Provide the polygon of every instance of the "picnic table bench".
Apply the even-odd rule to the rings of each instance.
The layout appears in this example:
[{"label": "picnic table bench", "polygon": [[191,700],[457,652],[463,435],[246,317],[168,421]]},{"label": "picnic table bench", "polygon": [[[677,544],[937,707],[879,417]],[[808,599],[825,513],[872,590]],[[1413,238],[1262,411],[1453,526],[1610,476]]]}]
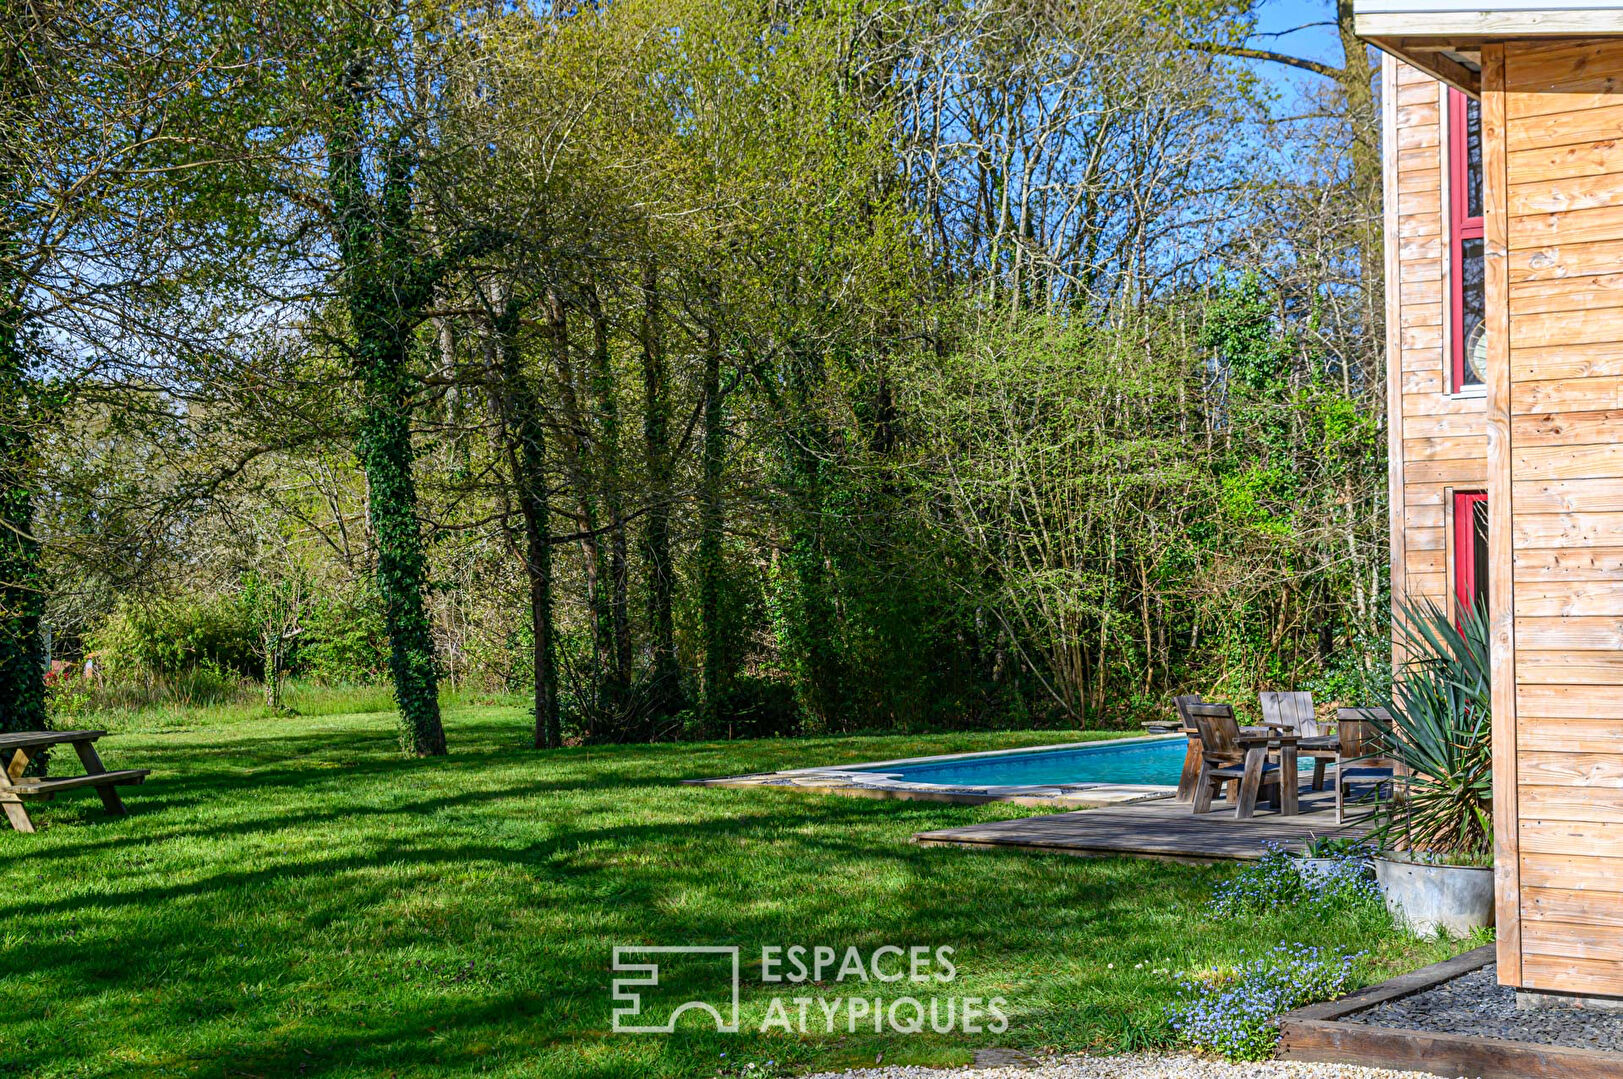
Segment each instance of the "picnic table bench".
[{"label": "picnic table bench", "polygon": [[[89,787],[95,787],[108,813],[121,815],[127,812],[115,787],[142,783],[150,773],[149,769],[106,770],[93,744],[107,732],[98,730],[81,731],[43,731],[0,734],[0,785],[0,805],[15,831],[30,833],[35,831],[22,802],[26,799],[49,800],[59,792]],[[85,775],[57,778],[24,777],[23,773],[34,754],[53,745],[73,745],[85,771]]]}]

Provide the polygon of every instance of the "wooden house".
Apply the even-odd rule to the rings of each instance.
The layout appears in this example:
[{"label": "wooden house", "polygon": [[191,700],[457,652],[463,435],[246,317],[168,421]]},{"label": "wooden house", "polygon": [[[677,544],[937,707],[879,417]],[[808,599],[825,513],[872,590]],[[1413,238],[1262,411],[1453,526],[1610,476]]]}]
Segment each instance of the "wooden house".
[{"label": "wooden house", "polygon": [[1356,30],[1385,53],[1383,72],[1392,568],[1393,591],[1453,602],[1485,595],[1492,619],[1498,952],[1500,981],[1534,993],[1623,998],[1623,4],[1528,0],[1495,10],[1461,0],[1354,0]]}]

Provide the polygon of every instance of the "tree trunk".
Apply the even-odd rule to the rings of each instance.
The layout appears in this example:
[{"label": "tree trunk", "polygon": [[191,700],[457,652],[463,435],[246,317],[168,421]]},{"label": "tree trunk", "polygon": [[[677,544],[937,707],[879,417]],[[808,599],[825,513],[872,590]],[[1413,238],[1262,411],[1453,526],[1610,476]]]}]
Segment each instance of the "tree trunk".
[{"label": "tree trunk", "polygon": [[629,619],[628,570],[628,542],[624,511],[619,431],[619,411],[608,339],[608,324],[594,283],[588,281],[583,291],[593,333],[590,383],[597,430],[595,439],[604,504],[608,517],[608,588],[607,603],[610,619],[610,649],[606,689],[609,710],[622,728],[627,720],[631,681],[632,647]]},{"label": "tree trunk", "polygon": [[567,310],[562,295],[555,289],[548,289],[543,310],[558,385],[559,401],[565,432],[560,445],[566,474],[575,495],[587,594],[587,607],[593,631],[592,687],[596,698],[591,707],[583,709],[582,720],[586,739],[595,741],[607,734],[602,722],[607,710],[605,666],[614,651],[606,583],[608,575],[604,550],[598,531],[599,522],[597,500],[588,465],[590,434],[576,389],[575,373],[569,353]]},{"label": "tree trunk", "polygon": [[699,507],[698,584],[703,655],[702,682],[702,714],[707,731],[713,731],[719,716],[719,704],[727,689],[728,662],[721,602],[724,516],[721,489],[725,447],[724,410],[720,386],[720,344],[718,332],[712,326],[706,340],[702,381],[704,416]]},{"label": "tree trunk", "polygon": [[[39,545],[34,533],[34,504],[29,465],[33,444],[28,403],[29,377],[20,339],[21,311],[7,282],[0,282],[0,733],[45,729],[47,723],[41,626],[45,597]],[[0,268],[14,263],[0,250]]]},{"label": "tree trunk", "polygon": [[558,748],[561,744],[555,629],[553,619],[553,572],[551,554],[549,487],[546,468],[546,430],[540,402],[523,370],[517,336],[521,311],[516,301],[508,299],[494,326],[499,364],[499,402],[508,456],[525,533],[525,570],[528,583],[533,642],[534,738],[535,748]]},{"label": "tree trunk", "polygon": [[393,334],[379,331],[365,312],[369,299],[351,305],[357,332],[358,368],[366,395],[359,454],[371,489],[371,522],[377,538],[377,584],[384,603],[385,624],[391,641],[390,667],[399,708],[401,741],[404,751],[420,756],[445,754],[446,748],[437,697],[438,676],[435,651],[425,604],[426,558],[416,512],[416,494],[412,466],[409,393],[405,383],[406,344]]},{"label": "tree trunk", "polygon": [[652,657],[649,699],[650,716],[655,720],[681,710],[682,690],[674,637],[673,599],[675,579],[670,544],[670,530],[673,464],[669,439],[671,409],[669,371],[664,346],[657,268],[651,260],[644,266],[641,336],[645,398],[644,439],[650,495],[643,536],[643,555],[647,578]]},{"label": "tree trunk", "polygon": [[[46,729],[47,720],[41,628],[45,593],[39,546],[34,531],[34,496],[30,464],[34,443],[31,428],[40,420],[29,411],[30,374],[22,337],[24,312],[19,300],[18,265],[19,243],[11,221],[0,221],[0,733]],[[14,41],[0,56],[0,120],[9,128],[11,119],[30,107],[24,82],[17,70],[22,61]],[[0,214],[9,214],[19,201],[18,178],[13,169],[0,169]]]},{"label": "tree trunk", "polygon": [[339,128],[328,141],[329,179],[343,269],[340,287],[348,307],[354,339],[353,368],[365,399],[357,452],[368,481],[370,518],[377,542],[376,577],[391,645],[390,666],[399,714],[399,732],[403,751],[419,756],[442,755],[447,751],[437,696],[438,682],[435,651],[425,605],[426,559],[417,515],[411,434],[412,396],[407,362],[409,338],[426,295],[416,267],[407,252],[411,198],[409,165],[399,150],[388,154],[380,199],[371,197],[363,179],[362,129],[367,80],[366,66],[357,62],[345,76],[349,97]]},{"label": "tree trunk", "polygon": [[280,713],[282,708],[282,652],[283,646],[279,632],[273,629],[267,629],[263,636],[263,647],[265,668],[263,673],[265,701],[266,709],[273,715]]},{"label": "tree trunk", "polygon": [[843,684],[836,651],[836,616],[828,570],[824,516],[827,496],[824,458],[830,439],[819,412],[818,393],[824,378],[821,354],[791,350],[788,407],[792,410],[784,450],[788,463],[791,496],[789,543],[785,558],[790,570],[788,586],[792,591],[792,607],[788,613],[789,653],[798,662],[797,689],[804,711],[818,731],[839,730],[843,712]]}]

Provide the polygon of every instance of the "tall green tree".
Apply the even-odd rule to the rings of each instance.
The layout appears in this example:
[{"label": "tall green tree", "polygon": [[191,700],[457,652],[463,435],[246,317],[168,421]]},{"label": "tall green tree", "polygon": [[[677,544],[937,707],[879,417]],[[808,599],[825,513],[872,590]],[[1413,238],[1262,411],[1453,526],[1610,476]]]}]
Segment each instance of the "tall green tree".
[{"label": "tall green tree", "polygon": [[411,217],[413,167],[409,149],[394,143],[382,151],[380,191],[369,192],[364,178],[365,110],[373,74],[369,58],[356,57],[339,82],[340,106],[335,112],[338,123],[327,139],[332,212],[343,267],[340,282],[354,337],[352,365],[364,397],[357,452],[369,482],[369,515],[377,540],[377,589],[383,600],[403,750],[419,756],[442,755],[447,751],[439,709],[437,663],[424,602],[427,569],[418,519],[411,424],[414,393],[407,359],[412,336],[450,263],[421,252]]},{"label": "tall green tree", "polygon": [[153,371],[166,353],[199,354],[218,336],[189,311],[211,308],[207,282],[244,242],[240,201],[223,185],[212,147],[238,118],[215,106],[241,84],[240,69],[224,58],[202,28],[210,22],[206,5],[187,2],[159,5],[133,0],[15,0],[0,8],[0,730],[37,728],[46,723],[43,620],[50,583],[37,511],[46,491],[44,453],[72,405],[88,387],[117,392],[138,379],[148,393],[160,380]]},{"label": "tall green tree", "polygon": [[510,474],[523,522],[524,567],[529,586],[534,722],[535,748],[558,748],[562,743],[557,662],[549,471],[545,414],[531,374],[526,370],[520,338],[523,305],[516,297],[507,296],[492,322],[492,335],[498,364],[494,392]]},{"label": "tall green tree", "polygon": [[[427,3],[396,10],[345,10],[335,20],[317,19],[301,3],[291,2],[274,22],[278,32],[263,43],[279,60],[265,126],[277,132],[273,153],[245,151],[254,182],[280,203],[299,243],[316,227],[327,230],[335,257],[325,268],[340,304],[348,334],[339,342],[359,396],[354,448],[367,479],[368,513],[375,546],[375,579],[390,643],[389,667],[398,704],[400,745],[407,754],[430,757],[447,751],[438,700],[438,660],[427,608],[429,566],[419,516],[414,430],[424,378],[420,332],[454,276],[504,241],[496,222],[461,217],[453,211],[456,172],[470,151],[444,122],[467,85],[457,64],[468,44],[458,35],[455,10]],[[310,169],[307,147],[320,147],[320,169]]]}]

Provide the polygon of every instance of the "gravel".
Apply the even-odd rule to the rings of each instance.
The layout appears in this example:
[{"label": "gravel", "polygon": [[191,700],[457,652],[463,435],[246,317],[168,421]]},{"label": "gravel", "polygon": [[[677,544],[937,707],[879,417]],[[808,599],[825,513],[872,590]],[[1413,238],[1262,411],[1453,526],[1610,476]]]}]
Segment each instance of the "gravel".
[{"label": "gravel", "polygon": [[1189,1056],[1134,1055],[1053,1058],[1025,1066],[1003,1066],[942,1069],[913,1066],[883,1067],[824,1074],[810,1079],[971,1079],[1410,1079],[1422,1073],[1358,1067],[1350,1065],[1275,1061],[1237,1064]]},{"label": "gravel", "polygon": [[1589,1049],[1623,1051],[1623,1014],[1589,1010],[1551,1008],[1517,1011],[1514,989],[1497,984],[1496,965],[1490,965],[1425,991],[1344,1017],[1342,1021],[1432,1032],[1442,1032]]}]

